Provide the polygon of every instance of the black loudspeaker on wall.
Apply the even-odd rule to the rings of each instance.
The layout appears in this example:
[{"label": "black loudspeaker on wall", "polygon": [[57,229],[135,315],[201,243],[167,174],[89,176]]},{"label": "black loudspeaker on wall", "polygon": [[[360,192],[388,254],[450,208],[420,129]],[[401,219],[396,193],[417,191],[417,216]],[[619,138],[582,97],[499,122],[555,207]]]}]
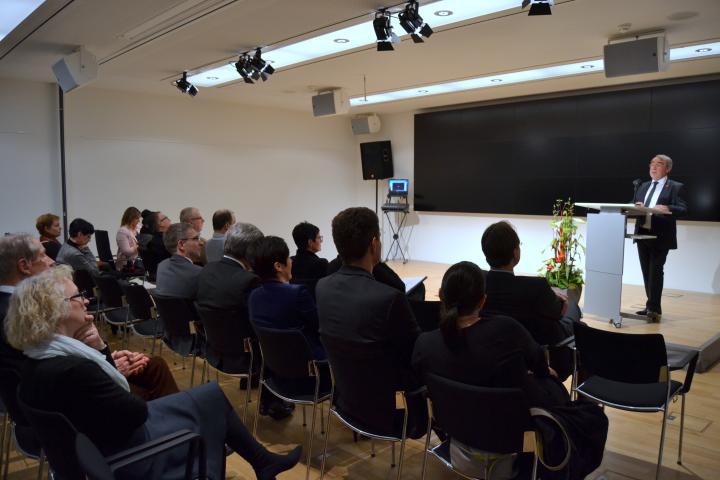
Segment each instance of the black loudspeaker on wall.
[{"label": "black loudspeaker on wall", "polygon": [[368,142],[360,144],[363,176],[363,180],[368,180],[385,179],[393,177],[393,169],[391,141],[380,141],[378,142]]}]

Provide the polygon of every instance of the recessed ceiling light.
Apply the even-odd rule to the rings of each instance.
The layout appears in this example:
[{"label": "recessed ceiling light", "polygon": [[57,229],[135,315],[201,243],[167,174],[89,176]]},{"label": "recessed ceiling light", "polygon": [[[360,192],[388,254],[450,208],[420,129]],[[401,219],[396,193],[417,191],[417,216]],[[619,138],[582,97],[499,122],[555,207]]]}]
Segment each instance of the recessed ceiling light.
[{"label": "recessed ceiling light", "polygon": [[218,80],[219,78],[220,77],[213,76],[209,76],[205,78],[208,80]]},{"label": "recessed ceiling light", "polygon": [[[427,90],[426,96],[487,88],[491,87],[493,83],[503,82],[507,85],[556,78],[595,73],[604,70],[603,58],[593,60],[504,73],[500,79],[494,76],[485,76],[470,78],[463,80],[425,85],[425,86],[372,94],[365,97],[350,98],[350,105],[367,104],[372,104],[416,98],[420,90]],[[720,52],[720,42],[705,43],[670,49],[670,61],[678,61],[692,59],[700,59],[713,56],[717,57]]]},{"label": "recessed ceiling light", "polygon": [[349,43],[349,39],[345,38],[337,38],[333,40],[335,43],[342,44]]},{"label": "recessed ceiling light", "polygon": [[428,93],[428,90],[422,89],[423,90],[418,90],[417,93]]},{"label": "recessed ceiling light", "polygon": [[434,12],[434,15],[438,16],[443,17],[451,16],[453,13],[453,11],[449,10],[439,10]]}]

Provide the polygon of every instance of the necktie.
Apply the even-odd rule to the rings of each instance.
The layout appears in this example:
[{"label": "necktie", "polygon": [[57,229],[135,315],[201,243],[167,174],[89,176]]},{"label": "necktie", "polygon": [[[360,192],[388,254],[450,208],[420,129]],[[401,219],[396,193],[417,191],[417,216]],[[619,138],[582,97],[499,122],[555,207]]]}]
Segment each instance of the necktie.
[{"label": "necktie", "polygon": [[658,183],[658,181],[654,181],[647,198],[647,202],[645,206],[650,207],[650,208],[654,206],[652,201],[655,190]]}]

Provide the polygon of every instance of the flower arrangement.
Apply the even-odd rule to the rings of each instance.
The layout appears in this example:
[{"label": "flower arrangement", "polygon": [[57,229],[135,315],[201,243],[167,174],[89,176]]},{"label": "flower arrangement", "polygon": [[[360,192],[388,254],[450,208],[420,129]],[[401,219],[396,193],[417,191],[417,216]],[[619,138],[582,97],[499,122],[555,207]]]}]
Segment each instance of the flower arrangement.
[{"label": "flower arrangement", "polygon": [[583,238],[578,233],[578,224],[583,221],[574,218],[574,204],[569,198],[565,201],[558,199],[553,208],[553,217],[551,224],[553,231],[553,237],[550,247],[553,252],[553,256],[544,262],[544,267],[540,269],[540,274],[545,277],[550,285],[563,289],[576,289],[581,287],[584,282],[581,269],[575,265],[580,251],[584,252],[586,247],[579,241]]}]

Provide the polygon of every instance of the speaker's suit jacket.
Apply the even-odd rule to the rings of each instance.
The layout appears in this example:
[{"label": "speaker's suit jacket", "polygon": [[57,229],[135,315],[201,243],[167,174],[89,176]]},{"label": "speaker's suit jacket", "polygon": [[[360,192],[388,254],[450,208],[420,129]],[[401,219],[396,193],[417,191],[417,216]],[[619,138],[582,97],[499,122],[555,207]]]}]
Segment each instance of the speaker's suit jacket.
[{"label": "speaker's suit jacket", "polygon": [[156,283],[157,287],[155,293],[162,296],[192,299],[197,298],[198,288],[198,277],[203,268],[194,264],[187,258],[178,255],[174,255],[169,258],[162,261],[158,266]]},{"label": "speaker's suit jacket", "polygon": [[[648,230],[641,227],[646,218],[640,217],[636,222],[635,229],[635,233],[647,233],[658,236],[654,242],[656,248],[677,249],[676,219],[687,214],[687,205],[683,197],[684,184],[674,181],[668,178],[657,200],[656,205],[666,205],[671,212],[671,215],[653,215],[651,221],[651,228]],[[652,181],[647,181],[640,186],[637,191],[634,198],[635,203],[640,202],[644,203],[645,197],[652,185]]]}]

